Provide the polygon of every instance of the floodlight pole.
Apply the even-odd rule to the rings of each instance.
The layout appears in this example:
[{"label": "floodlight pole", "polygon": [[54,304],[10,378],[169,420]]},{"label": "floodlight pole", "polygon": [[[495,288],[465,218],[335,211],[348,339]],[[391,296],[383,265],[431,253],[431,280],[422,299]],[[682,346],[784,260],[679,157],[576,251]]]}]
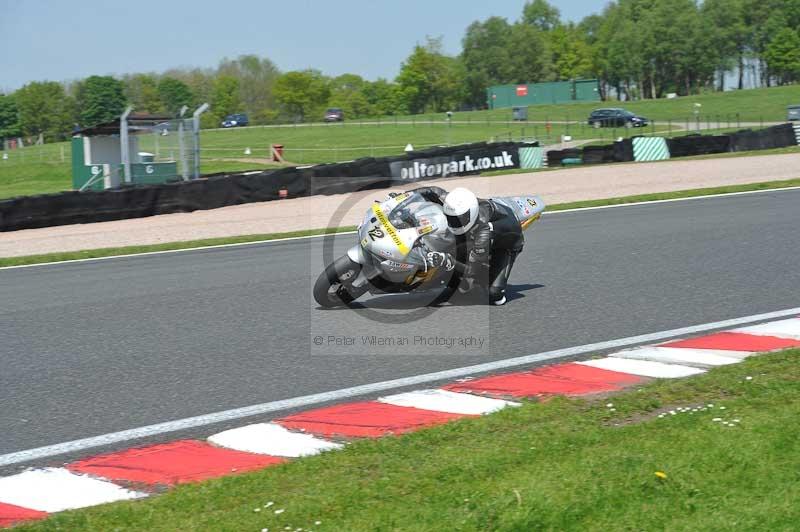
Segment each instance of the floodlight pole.
[{"label": "floodlight pole", "polygon": [[131,183],[130,151],[129,146],[128,125],[127,118],[133,110],[133,106],[128,106],[120,118],[120,130],[121,152],[121,160],[123,167],[124,183]]},{"label": "floodlight pole", "polygon": [[194,158],[194,168],[193,175],[194,179],[199,178],[200,174],[200,115],[210,107],[208,103],[203,103],[193,114],[193,126],[194,144],[193,148]]},{"label": "floodlight pole", "polygon": [[179,149],[179,156],[181,163],[181,175],[183,180],[189,180],[189,174],[188,163],[186,159],[184,133],[184,115],[188,109],[188,106],[184,105],[180,110],[179,117],[178,131]]}]

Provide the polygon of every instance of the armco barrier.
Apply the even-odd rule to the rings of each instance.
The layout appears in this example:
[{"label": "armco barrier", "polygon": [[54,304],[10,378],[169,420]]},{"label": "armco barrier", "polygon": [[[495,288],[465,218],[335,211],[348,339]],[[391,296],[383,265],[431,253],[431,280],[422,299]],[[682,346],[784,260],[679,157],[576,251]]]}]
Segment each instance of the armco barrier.
[{"label": "armco barrier", "polygon": [[275,200],[283,197],[297,197],[320,194],[338,194],[352,191],[406,185],[411,189],[415,181],[473,174],[500,169],[519,168],[519,147],[537,147],[539,143],[477,143],[448,147],[434,148],[393,157],[361,159],[345,163],[285,168],[272,171],[214,175],[195,181],[119,188],[102,191],[68,192],[57,194],[21,197],[0,201],[0,232],[79,223],[88,223],[217,208],[237,204]]}]

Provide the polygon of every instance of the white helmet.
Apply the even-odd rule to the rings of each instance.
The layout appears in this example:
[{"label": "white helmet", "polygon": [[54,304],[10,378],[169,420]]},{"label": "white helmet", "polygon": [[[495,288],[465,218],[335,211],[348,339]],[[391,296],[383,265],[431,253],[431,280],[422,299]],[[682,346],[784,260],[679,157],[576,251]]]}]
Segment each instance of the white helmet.
[{"label": "white helmet", "polygon": [[443,211],[447,218],[449,227],[455,235],[461,235],[467,232],[476,223],[478,216],[478,201],[474,193],[467,189],[462,187],[458,187],[449,192],[445,198],[443,206]]}]

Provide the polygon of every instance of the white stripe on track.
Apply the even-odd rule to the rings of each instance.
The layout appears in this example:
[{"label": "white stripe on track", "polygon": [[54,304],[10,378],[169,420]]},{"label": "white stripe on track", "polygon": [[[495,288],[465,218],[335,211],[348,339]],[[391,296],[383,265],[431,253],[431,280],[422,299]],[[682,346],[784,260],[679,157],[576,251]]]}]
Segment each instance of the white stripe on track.
[{"label": "white stripe on track", "polygon": [[344,445],[318,438],[308,434],[293,432],[279,425],[270,423],[258,423],[224,431],[209,437],[208,441],[216,445],[240,451],[284,457],[296,457],[313,455],[324,451],[338,449]]},{"label": "white stripe on track", "polygon": [[596,359],[580,362],[577,364],[618,372],[647,377],[658,378],[681,378],[698,374],[705,373],[706,370],[677,364],[667,364],[659,362],[611,357]]},{"label": "white stripe on track", "polygon": [[[0,267],[0,271],[5,270],[37,267],[51,265],[62,265],[86,262],[159,255],[175,253],[219,249],[252,245],[276,243],[324,237],[356,234],[356,231],[344,231],[325,235],[321,234],[295,237],[291,237],[218,245],[130,254],[52,262],[13,266]],[[606,209],[639,206],[684,201],[709,199],[754,194],[800,190],[800,187],[785,187],[779,188],[706,195],[683,198],[677,198],[629,203],[576,208],[553,211],[546,211],[542,214],[549,216],[560,214]]]},{"label": "white stripe on track", "polygon": [[47,468],[27,471],[0,479],[0,502],[11,504],[21,507],[52,513],[70,509],[81,508],[111,502],[146,497],[146,494],[128,490],[110,482],[74,473],[62,468]]},{"label": "white stripe on track", "polygon": [[497,411],[508,406],[519,406],[519,403],[489,398],[437,389],[423,389],[379,398],[378,402],[399,406],[457,414],[472,415],[482,415]]},{"label": "white stripe on track", "polygon": [[782,320],[754,326],[737,329],[730,332],[737,332],[758,335],[763,335],[800,340],[800,319],[794,319]]},{"label": "white stripe on track", "polygon": [[385,381],[265,403],[177,420],[56,444],[0,455],[0,467],[63,454],[70,453],[143,438],[279,411],[303,407],[406,387],[452,379],[504,369],[638,345],[719,329],[735,327],[800,314],[800,307],[788,309],[636,336],[617,339],[500,360],[486,363]]},{"label": "white stripe on track", "polygon": [[661,347],[644,347],[612,353],[610,357],[637,360],[642,360],[704,368],[738,363],[750,353],[745,352],[735,356],[728,356],[729,353],[738,353],[734,351]]}]

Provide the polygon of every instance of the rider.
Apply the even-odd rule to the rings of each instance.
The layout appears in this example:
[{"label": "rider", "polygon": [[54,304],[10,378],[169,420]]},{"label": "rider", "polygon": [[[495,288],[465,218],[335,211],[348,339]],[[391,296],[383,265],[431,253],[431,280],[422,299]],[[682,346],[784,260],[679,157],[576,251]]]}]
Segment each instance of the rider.
[{"label": "rider", "polygon": [[[513,263],[525,244],[521,224],[511,209],[490,199],[479,199],[469,190],[462,187],[456,188],[449,192],[439,187],[430,186],[411,190],[421,195],[427,200],[442,205],[450,229],[456,237],[458,245],[465,245],[469,252],[464,274],[466,280],[469,284],[488,267],[489,280],[487,284],[490,303],[496,305],[506,304],[506,289]],[[432,252],[428,254],[428,262],[432,267],[450,266],[456,260],[450,253]]]}]

